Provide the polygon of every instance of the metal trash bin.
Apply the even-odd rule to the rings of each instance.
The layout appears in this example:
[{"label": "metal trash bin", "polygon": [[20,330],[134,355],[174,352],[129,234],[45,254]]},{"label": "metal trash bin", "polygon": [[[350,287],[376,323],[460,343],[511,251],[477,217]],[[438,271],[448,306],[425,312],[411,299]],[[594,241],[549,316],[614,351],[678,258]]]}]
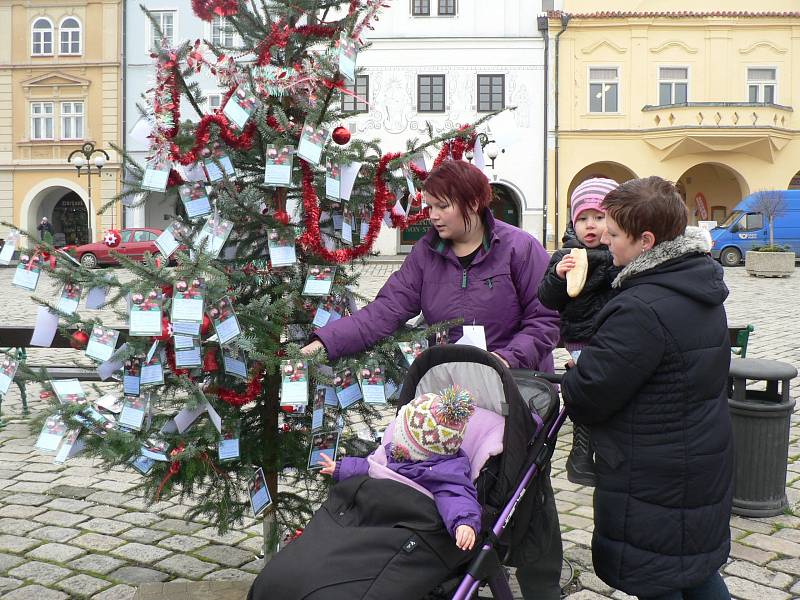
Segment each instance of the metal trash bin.
[{"label": "metal trash bin", "polygon": [[[779,516],[788,505],[785,491],[791,415],[796,402],[789,395],[789,381],[797,376],[797,369],[791,364],[771,360],[742,358],[731,360],[729,406],[733,429],[735,460],[733,514],[751,517]],[[766,391],[746,390],[747,381],[766,381]]]}]

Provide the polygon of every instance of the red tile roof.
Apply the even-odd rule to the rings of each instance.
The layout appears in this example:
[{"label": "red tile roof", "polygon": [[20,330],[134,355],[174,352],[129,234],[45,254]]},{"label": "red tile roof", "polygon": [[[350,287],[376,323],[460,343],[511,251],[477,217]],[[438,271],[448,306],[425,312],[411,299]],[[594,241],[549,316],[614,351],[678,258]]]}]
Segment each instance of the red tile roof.
[{"label": "red tile roof", "polygon": [[568,13],[564,11],[548,11],[548,18],[560,18],[562,14],[567,15],[571,18],[590,19],[648,18],[699,18],[716,17],[739,18],[800,18],[800,11],[763,11],[759,12],[741,11],[707,11],[703,12],[683,11],[636,12],[632,11],[601,11],[589,13]]}]

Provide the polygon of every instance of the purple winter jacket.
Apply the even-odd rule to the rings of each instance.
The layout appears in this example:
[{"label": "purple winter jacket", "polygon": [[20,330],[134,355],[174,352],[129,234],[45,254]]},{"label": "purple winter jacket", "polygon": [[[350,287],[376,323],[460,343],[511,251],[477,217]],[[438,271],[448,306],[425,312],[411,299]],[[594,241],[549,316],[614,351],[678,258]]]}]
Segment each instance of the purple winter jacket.
[{"label": "purple winter jacket", "polygon": [[[533,235],[495,219],[488,208],[483,217],[486,233],[482,247],[470,266],[464,269],[448,243],[441,239],[433,228],[417,242],[399,270],[391,276],[372,302],[351,316],[337,320],[318,330],[315,335],[324,345],[331,360],[364,350],[397,330],[404,322],[422,312],[427,323],[432,324],[462,318],[464,323],[484,326],[488,350],[502,356],[512,368],[525,368],[553,372],[552,352],[559,340],[559,318],[557,312],[544,307],[538,299],[538,287],[547,269],[550,257]],[[449,342],[456,342],[463,334],[459,325],[449,331]]]},{"label": "purple winter jacket", "polygon": [[[436,506],[450,535],[454,537],[456,528],[461,525],[469,525],[478,534],[481,529],[481,507],[477,499],[477,492],[470,478],[471,468],[469,459],[461,449],[455,456],[435,456],[426,461],[400,462],[394,460],[390,451],[390,444],[387,444],[386,451],[388,468],[423,487],[433,495]],[[346,457],[337,462],[333,477],[336,482],[358,476],[368,476],[369,464],[366,458]]]}]

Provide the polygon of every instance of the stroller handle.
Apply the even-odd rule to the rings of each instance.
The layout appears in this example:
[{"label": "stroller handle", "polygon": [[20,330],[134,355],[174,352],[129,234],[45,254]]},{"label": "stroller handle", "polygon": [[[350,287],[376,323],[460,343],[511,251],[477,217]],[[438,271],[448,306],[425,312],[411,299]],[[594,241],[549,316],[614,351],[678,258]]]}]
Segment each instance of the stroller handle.
[{"label": "stroller handle", "polygon": [[512,375],[517,373],[521,373],[532,374],[537,377],[545,380],[552,383],[559,384],[561,383],[563,377],[563,373],[559,374],[552,373],[526,369],[510,369]]}]

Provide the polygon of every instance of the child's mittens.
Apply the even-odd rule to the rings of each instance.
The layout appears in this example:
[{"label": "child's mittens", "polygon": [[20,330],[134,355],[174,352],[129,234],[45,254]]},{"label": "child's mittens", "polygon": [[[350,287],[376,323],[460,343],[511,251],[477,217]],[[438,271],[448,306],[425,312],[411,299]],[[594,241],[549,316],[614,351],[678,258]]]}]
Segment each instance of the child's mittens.
[{"label": "child's mittens", "polygon": [[570,253],[575,259],[575,267],[567,272],[566,276],[567,284],[567,292],[569,296],[573,298],[578,296],[582,290],[586,280],[588,269],[588,258],[586,249],[582,248],[572,248]]}]

